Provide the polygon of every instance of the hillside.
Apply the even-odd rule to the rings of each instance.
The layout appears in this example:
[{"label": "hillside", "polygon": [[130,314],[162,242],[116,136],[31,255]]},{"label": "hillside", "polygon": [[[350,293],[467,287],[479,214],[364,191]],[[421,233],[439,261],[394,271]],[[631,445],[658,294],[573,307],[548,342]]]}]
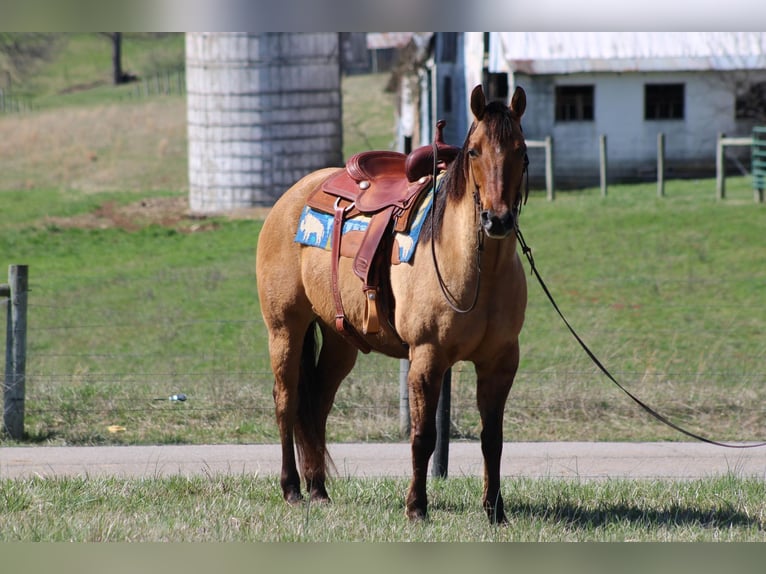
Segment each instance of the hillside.
[{"label": "hillside", "polygon": [[[149,81],[149,89],[154,85],[153,74],[182,67],[184,60],[183,34],[126,34],[123,47],[123,70],[138,77],[139,81],[120,86],[110,85],[111,49],[107,39],[97,34],[64,34],[51,61],[37,65],[21,83],[14,84],[12,93],[26,97],[33,111],[0,115],[0,190],[49,188],[72,189],[89,193],[103,191],[162,191],[179,192],[188,190],[188,163],[186,141],[186,99],[174,89],[170,95],[147,94],[142,82]],[[343,79],[344,133],[344,156],[369,148],[387,148],[392,144],[394,121],[392,95],[384,92],[387,75],[347,77]],[[174,76],[171,83],[175,86],[179,83]]]}]

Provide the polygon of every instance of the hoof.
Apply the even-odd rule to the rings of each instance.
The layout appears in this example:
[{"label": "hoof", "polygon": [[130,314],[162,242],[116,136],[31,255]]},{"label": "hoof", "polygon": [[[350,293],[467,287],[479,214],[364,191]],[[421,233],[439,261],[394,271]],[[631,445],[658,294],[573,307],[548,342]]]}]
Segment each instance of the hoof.
[{"label": "hoof", "polygon": [[490,524],[503,526],[508,524],[508,521],[503,509],[486,509]]},{"label": "hoof", "polygon": [[325,491],[324,493],[318,492],[312,492],[310,497],[311,503],[327,504],[331,504],[331,500],[329,496]]},{"label": "hoof", "polygon": [[490,523],[497,526],[507,526],[508,522],[507,518],[504,513],[500,515],[493,515],[489,517]]},{"label": "hoof", "polygon": [[407,517],[411,523],[416,523],[423,522],[427,520],[427,514],[426,510],[418,508],[412,509],[407,509],[406,514]]},{"label": "hoof", "polygon": [[284,498],[287,503],[291,505],[295,505],[299,504],[303,501],[303,497],[300,491],[296,489],[292,489],[284,492]]}]

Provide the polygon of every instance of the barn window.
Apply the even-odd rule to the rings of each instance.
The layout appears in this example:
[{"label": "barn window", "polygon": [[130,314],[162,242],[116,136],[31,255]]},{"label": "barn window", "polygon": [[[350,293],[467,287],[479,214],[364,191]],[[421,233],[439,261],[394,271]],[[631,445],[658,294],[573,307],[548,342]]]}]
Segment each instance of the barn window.
[{"label": "barn window", "polygon": [[579,85],[577,86],[556,86],[555,99],[556,121],[566,122],[573,121],[592,121],[594,118],[594,85]]},{"label": "barn window", "polygon": [[644,101],[645,105],[645,119],[649,120],[684,119],[684,84],[646,84]]},{"label": "barn window", "polygon": [[508,102],[509,90],[508,74],[504,73],[491,73],[485,68],[483,72],[484,85],[487,87],[487,98],[489,101],[496,100],[506,102]]},{"label": "barn window", "polygon": [[750,85],[747,91],[738,95],[736,99],[736,111],[735,115],[736,119],[747,119],[763,121],[766,117],[766,82],[761,82]]}]

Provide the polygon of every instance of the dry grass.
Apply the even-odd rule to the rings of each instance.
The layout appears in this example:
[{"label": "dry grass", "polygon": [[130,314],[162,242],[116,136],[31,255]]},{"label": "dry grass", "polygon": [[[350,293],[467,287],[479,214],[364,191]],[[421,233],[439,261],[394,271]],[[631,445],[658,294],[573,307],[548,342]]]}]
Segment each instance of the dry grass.
[{"label": "dry grass", "polygon": [[182,190],[187,188],[186,106],[183,98],[170,97],[147,102],[116,105],[104,105],[88,108],[75,107],[43,111],[0,118],[0,189],[71,189],[89,192],[123,190],[149,191],[160,190]]}]

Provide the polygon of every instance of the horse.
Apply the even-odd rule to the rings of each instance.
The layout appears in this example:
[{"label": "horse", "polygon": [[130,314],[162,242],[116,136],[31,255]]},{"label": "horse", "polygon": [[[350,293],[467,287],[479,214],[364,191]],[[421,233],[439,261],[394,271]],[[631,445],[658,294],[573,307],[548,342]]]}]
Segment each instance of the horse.
[{"label": "horse", "polygon": [[[498,101],[488,102],[480,84],[469,96],[473,120],[462,147],[444,172],[412,260],[389,268],[393,323],[374,334],[360,334],[372,350],[393,357],[409,359],[408,387],[411,421],[412,475],[406,497],[406,516],[412,521],[427,519],[427,465],[435,449],[437,404],[445,371],[458,361],[470,361],[475,365],[477,403],[481,421],[480,443],[484,461],[482,505],[491,523],[507,523],[500,487],[504,408],[519,364],[519,335],[523,325],[527,299],[526,277],[517,249],[517,231],[527,162],[526,145],[520,121],[527,105],[524,88],[516,87],[509,105]],[[282,456],[280,483],[285,501],[294,504],[303,501],[296,455],[311,502],[329,502],[326,481],[332,462],[326,446],[326,423],[338,387],[354,366],[359,349],[336,329],[331,281],[331,252],[292,241],[307,196],[341,168],[327,167],[304,176],[277,200],[263,224],[257,245],[256,274],[261,311],[268,331],[268,343],[274,380],[273,395]],[[348,258],[341,258],[337,272],[339,288],[349,323],[360,327],[365,310],[365,298]]]}]

